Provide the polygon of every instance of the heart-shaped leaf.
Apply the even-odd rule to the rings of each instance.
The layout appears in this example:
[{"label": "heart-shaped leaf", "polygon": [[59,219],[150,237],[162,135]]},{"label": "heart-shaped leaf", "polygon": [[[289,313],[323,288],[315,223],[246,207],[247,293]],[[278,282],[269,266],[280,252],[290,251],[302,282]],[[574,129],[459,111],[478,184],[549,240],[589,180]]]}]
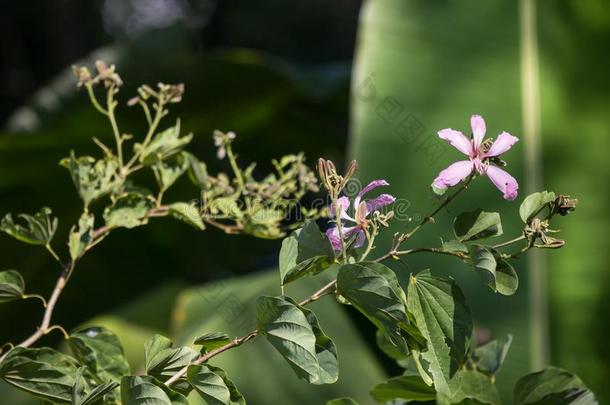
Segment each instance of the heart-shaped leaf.
[{"label": "heart-shaped leaf", "polygon": [[464,296],[454,280],[432,276],[429,270],[425,270],[410,278],[407,297],[407,307],[414,316],[419,329],[428,342],[427,350],[421,355],[429,364],[429,370],[433,378],[437,392],[451,395],[449,381],[454,374],[457,368],[456,364],[461,364],[465,357],[472,331],[472,320],[470,310],[466,304]]}]

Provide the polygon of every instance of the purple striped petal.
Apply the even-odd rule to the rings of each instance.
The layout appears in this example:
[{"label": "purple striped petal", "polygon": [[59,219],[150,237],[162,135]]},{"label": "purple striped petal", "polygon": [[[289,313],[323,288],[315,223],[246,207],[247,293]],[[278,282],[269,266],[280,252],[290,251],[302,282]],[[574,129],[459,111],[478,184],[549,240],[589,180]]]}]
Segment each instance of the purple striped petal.
[{"label": "purple striped petal", "polygon": [[515,178],[505,171],[495,166],[489,166],[487,168],[486,173],[492,182],[499,190],[503,192],[503,197],[507,200],[513,200],[517,198],[518,192],[518,184]]},{"label": "purple striped petal", "polygon": [[358,197],[362,198],[361,197],[368,192],[378,187],[383,186],[389,186],[389,184],[386,180],[380,179],[376,180],[373,180],[358,193]]},{"label": "purple striped petal", "polygon": [[354,247],[358,248],[362,246],[364,243],[366,239],[366,236],[363,230],[361,229],[360,228],[357,232],[357,236],[354,245]]},{"label": "purple striped petal", "polygon": [[442,130],[438,132],[438,136],[442,139],[448,141],[451,145],[464,154],[468,156],[474,155],[472,143],[462,132],[448,128]]},{"label": "purple striped petal", "polygon": [[367,206],[367,214],[378,210],[382,208],[395,202],[396,198],[394,196],[387,194],[381,194],[381,195],[373,199],[366,202]]},{"label": "purple striped petal", "polygon": [[439,174],[433,183],[433,186],[439,189],[445,189],[449,187],[457,184],[461,181],[465,179],[473,170],[473,163],[469,160],[467,161],[459,161],[454,163],[439,173]]},{"label": "purple striped petal", "polygon": [[[339,235],[338,228],[333,226],[332,228],[327,229],[326,234],[335,252],[336,251],[342,251],[342,246],[341,239]],[[352,227],[342,227],[343,238],[346,239],[350,237],[354,232],[358,231],[362,232],[358,227],[354,226]]]},{"label": "purple striped petal", "polygon": [[510,149],[519,139],[506,132],[502,132],[496,139],[495,141],[487,152],[485,156],[490,157],[498,156],[504,153]]},{"label": "purple striped petal", "polygon": [[479,150],[480,147],[486,132],[486,124],[483,118],[479,115],[471,115],[471,127],[473,136],[474,150]]}]

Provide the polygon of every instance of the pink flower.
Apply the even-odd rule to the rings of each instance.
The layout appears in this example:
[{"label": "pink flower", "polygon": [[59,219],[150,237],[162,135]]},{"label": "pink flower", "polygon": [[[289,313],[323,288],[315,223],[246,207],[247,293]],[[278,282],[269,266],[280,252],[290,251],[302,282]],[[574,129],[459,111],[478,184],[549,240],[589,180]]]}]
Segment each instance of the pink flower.
[{"label": "pink flower", "polygon": [[[341,197],[337,200],[340,210],[340,218],[342,225],[342,236],[345,241],[355,236],[354,247],[359,247],[363,245],[366,238],[365,230],[368,226],[368,218],[369,214],[395,202],[395,197],[388,194],[382,194],[372,200],[362,201],[362,197],[368,192],[378,187],[390,185],[384,180],[374,180],[361,190],[355,198],[353,204],[354,215],[352,218],[347,212],[351,203],[346,196]],[[326,234],[329,239],[334,250],[337,251],[342,251],[342,243],[337,226],[327,229]],[[334,206],[329,207],[329,215],[331,218],[335,217]],[[345,225],[353,222],[354,225],[350,226]]]},{"label": "pink flower", "polygon": [[439,173],[432,185],[435,191],[444,192],[447,188],[455,185],[464,180],[475,170],[480,175],[486,174],[497,188],[503,193],[503,197],[508,200],[513,200],[517,197],[518,183],[510,174],[498,167],[490,164],[491,162],[507,151],[516,143],[519,139],[503,131],[489,147],[490,142],[483,142],[486,130],[485,120],[480,115],[471,115],[472,139],[468,139],[462,132],[447,128],[437,132],[440,138],[447,141],[454,147],[464,154],[468,156],[469,160],[457,161]]}]

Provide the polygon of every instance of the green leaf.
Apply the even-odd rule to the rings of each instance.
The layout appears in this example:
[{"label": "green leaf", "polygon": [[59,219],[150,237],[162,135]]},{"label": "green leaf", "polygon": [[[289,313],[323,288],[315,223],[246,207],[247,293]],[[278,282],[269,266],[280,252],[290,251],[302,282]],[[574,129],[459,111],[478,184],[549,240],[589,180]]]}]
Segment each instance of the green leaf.
[{"label": "green leaf", "polygon": [[75,376],[79,366],[75,359],[54,350],[47,348],[34,349],[17,347],[10,351],[5,359],[0,364],[0,377],[15,387],[39,398],[56,403],[71,403],[72,389],[75,384]]},{"label": "green leaf", "polygon": [[319,229],[314,220],[309,220],[304,224],[302,228],[296,230],[287,238],[283,241],[279,259],[279,265],[281,284],[283,285],[309,274],[317,274],[326,269],[332,264],[334,256],[329,240]]},{"label": "green leaf", "polygon": [[76,158],[72,150],[70,157],[62,160],[59,164],[68,169],[74,184],[81,198],[84,202],[85,207],[95,200],[114,192],[121,186],[122,181],[118,174],[118,161],[114,158],[109,158],[97,160],[92,157],[87,156]]},{"label": "green leaf", "polygon": [[454,232],[457,238],[461,242],[486,238],[494,236],[499,236],[503,234],[500,216],[497,212],[487,212],[477,209],[469,212],[465,212],[457,216],[454,221]]},{"label": "green leaf", "polygon": [[175,182],[179,178],[186,172],[189,167],[189,162],[185,156],[181,153],[167,159],[158,161],[151,166],[160,189],[163,192],[170,188]]},{"label": "green leaf", "polygon": [[244,226],[244,232],[259,238],[270,239],[277,239],[285,235],[280,226],[284,218],[286,213],[282,210],[271,208],[258,208],[247,217],[247,221]]},{"label": "green leaf", "polygon": [[177,202],[169,205],[168,207],[170,215],[190,225],[199,230],[204,230],[205,226],[202,219],[196,204],[191,204],[184,202]]},{"label": "green leaf", "polygon": [[[337,354],[337,350],[335,345],[331,338],[326,335],[321,328],[314,312],[306,308],[298,306],[305,315],[312,329],[316,339],[315,344],[315,349],[319,367],[319,378],[315,384],[331,384],[337,381],[339,376],[339,372]],[[294,305],[298,305],[297,303],[293,301]]]},{"label": "green leaf", "polygon": [[501,403],[498,391],[495,385],[490,378],[483,374],[473,370],[460,370],[455,375],[450,382],[451,395],[446,395],[440,392],[437,401],[440,405],[447,404],[471,404],[469,403],[497,405]]},{"label": "green leaf", "polygon": [[433,387],[429,387],[420,376],[410,376],[405,375],[392,378],[374,387],[371,392],[371,396],[376,400],[383,403],[397,399],[412,401],[421,401],[434,400],[436,397],[436,392]]},{"label": "green leaf", "polygon": [[188,174],[190,179],[192,183],[202,189],[206,189],[209,188],[208,175],[206,165],[204,162],[202,162],[189,152],[181,152],[187,159],[189,163],[189,167]]},{"label": "green leaf", "polygon": [[[188,365],[198,357],[198,353],[189,347],[173,347],[173,343],[166,337],[159,335],[155,335],[145,343],[146,371],[147,374],[156,378],[162,382],[170,378],[179,370]],[[173,388],[180,390],[184,387],[184,380],[180,379]]]},{"label": "green leaf", "polygon": [[72,391],[72,405],[92,405],[103,399],[106,395],[110,393],[120,385],[117,381],[113,381],[102,384],[95,387],[88,394],[87,384],[83,375],[87,369],[86,367],[82,367],[77,370],[76,378],[75,376],[76,381]]},{"label": "green leaf", "polygon": [[476,348],[475,349],[472,357],[477,369],[482,372],[489,375],[496,375],[499,371],[505,359],[513,339],[512,335],[508,335],[505,341],[494,340]]},{"label": "green leaf", "polygon": [[78,331],[71,334],[68,343],[74,355],[79,361],[87,366],[89,370],[103,380],[104,382],[113,381],[119,382],[122,377],[130,373],[130,367],[125,357],[123,348],[116,335],[107,329],[102,327],[89,327]]},{"label": "green leaf", "polygon": [[208,206],[210,211],[213,215],[220,214],[224,215],[230,218],[240,219],[243,217],[243,213],[238,204],[237,200],[232,197],[223,197],[212,200]]},{"label": "green leaf", "polygon": [[132,228],[146,224],[148,221],[148,212],[153,206],[153,201],[142,194],[136,193],[128,193],[117,199],[113,205],[106,208],[103,215],[107,226],[111,228],[123,227],[128,228]]},{"label": "green leaf", "polygon": [[464,296],[454,280],[436,277],[432,276],[428,269],[410,277],[407,298],[407,307],[414,316],[419,329],[428,342],[428,350],[422,353],[422,358],[429,363],[429,370],[432,375],[437,392],[450,394],[449,381],[456,369],[456,363],[461,364],[465,357],[472,331],[472,320],[470,310],[466,304]]},{"label": "green leaf", "polygon": [[234,385],[227,377],[222,369],[207,364],[205,365],[195,365],[189,366],[187,373],[187,379],[193,387],[208,405],[245,405],[245,401],[243,397],[239,392]]},{"label": "green leaf", "polygon": [[521,218],[524,223],[528,223],[542,210],[557,198],[554,192],[541,191],[543,192],[536,192],[531,194],[526,197],[520,206],[519,213]]},{"label": "green leaf", "polygon": [[347,397],[344,397],[335,399],[326,402],[326,405],[359,405],[356,401],[351,398]]},{"label": "green leaf", "polygon": [[475,270],[486,284],[494,291],[504,295],[510,296],[517,291],[519,282],[515,269],[494,250],[481,245],[475,244],[470,247],[470,254],[471,262]]},{"label": "green leaf", "polygon": [[463,243],[457,240],[452,240],[444,242],[443,241],[441,248],[443,251],[450,252],[455,252],[468,253],[468,247]]},{"label": "green leaf", "polygon": [[232,340],[225,333],[217,332],[212,333],[207,333],[197,338],[194,342],[195,345],[201,345],[207,351],[211,351],[227,344]]},{"label": "green leaf", "polygon": [[0,303],[8,302],[14,300],[22,298],[24,294],[25,290],[25,283],[20,273],[14,270],[6,270],[0,272]]},{"label": "green leaf", "polygon": [[94,215],[86,212],[81,215],[79,221],[78,228],[73,227],[70,232],[68,244],[71,258],[75,260],[81,257],[84,252],[91,241],[93,235],[94,225]]},{"label": "green leaf", "polygon": [[153,379],[147,376],[124,376],[121,381],[121,397],[122,405],[172,405],[172,402],[164,390],[158,386],[153,381]]},{"label": "green leaf", "polygon": [[169,128],[155,135],[152,139],[150,143],[143,148],[141,144],[134,144],[134,152],[139,155],[139,161],[145,165],[150,165],[161,160],[163,160],[181,151],[192,139],[193,135],[191,133],[180,138],[180,131],[181,129],[180,120],[177,120],[175,126]]},{"label": "green leaf", "polygon": [[337,279],[337,292],[371,321],[389,338],[391,345],[404,354],[409,353],[407,346],[407,340],[421,340],[419,333],[411,323],[405,307],[406,301],[404,292],[400,286],[393,271],[385,266],[378,263],[361,262],[357,264],[347,264],[340,267]]},{"label": "green leaf", "polygon": [[576,404],[580,405],[597,404],[594,394],[589,390],[580,378],[573,374],[563,369],[552,367],[548,367],[541,371],[529,374],[523,377],[516,383],[513,396],[515,405],[524,405],[529,404],[533,405]]},{"label": "green leaf", "polygon": [[296,305],[281,297],[260,296],[257,301],[257,322],[259,331],[266,337],[268,341],[287,361],[298,377],[313,383],[318,383],[320,378],[319,366],[316,349],[316,337],[304,312]]},{"label": "green leaf", "polygon": [[51,209],[47,207],[43,207],[39,212],[33,215],[23,214],[17,216],[26,223],[22,224],[14,222],[11,214],[6,214],[0,223],[0,230],[21,241],[29,244],[38,245],[45,245],[50,243],[56,231],[58,224],[57,218],[51,218],[52,213]]}]

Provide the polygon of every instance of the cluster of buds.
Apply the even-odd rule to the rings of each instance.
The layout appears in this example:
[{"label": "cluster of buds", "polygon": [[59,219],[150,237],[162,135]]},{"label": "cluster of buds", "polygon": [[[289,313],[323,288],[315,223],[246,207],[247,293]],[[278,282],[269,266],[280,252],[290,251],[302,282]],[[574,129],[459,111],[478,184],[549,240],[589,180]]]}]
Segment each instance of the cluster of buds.
[{"label": "cluster of buds", "polygon": [[565,195],[559,195],[552,204],[551,209],[551,213],[553,214],[557,213],[563,216],[567,215],[575,210],[578,203],[578,199],[571,198]]},{"label": "cluster of buds", "polygon": [[174,84],[166,84],[161,82],[157,84],[158,91],[155,90],[147,85],[142,85],[137,89],[138,95],[132,98],[128,101],[128,105],[131,106],[138,104],[142,101],[146,102],[150,97],[160,100],[164,103],[177,103],[181,102],[185,89],[184,83]]},{"label": "cluster of buds", "polygon": [[236,137],[235,133],[231,131],[226,133],[215,129],[213,136],[214,144],[217,148],[217,157],[222,160],[226,155],[226,147],[234,141]]},{"label": "cluster of buds", "polygon": [[388,228],[389,226],[389,222],[394,216],[394,211],[390,211],[386,213],[383,213],[379,211],[375,211],[373,214],[373,221],[381,227]]},{"label": "cluster of buds", "polygon": [[354,175],[358,168],[357,162],[354,160],[351,161],[346,172],[343,176],[338,174],[335,166],[332,161],[320,158],[318,162],[318,173],[321,183],[329,193],[332,200],[338,197],[349,181]]},{"label": "cluster of buds", "polygon": [[535,218],[525,227],[524,233],[530,243],[530,246],[534,246],[538,248],[548,248],[555,249],[560,248],[565,245],[565,241],[548,235],[550,234],[559,232],[549,228],[548,221]]},{"label": "cluster of buds", "polygon": [[97,60],[95,64],[97,73],[94,77],[87,67],[81,66],[73,66],[72,69],[77,79],[77,84],[79,87],[86,86],[91,86],[102,82],[106,88],[122,86],[123,82],[116,70],[115,65],[109,65],[102,61]]}]

